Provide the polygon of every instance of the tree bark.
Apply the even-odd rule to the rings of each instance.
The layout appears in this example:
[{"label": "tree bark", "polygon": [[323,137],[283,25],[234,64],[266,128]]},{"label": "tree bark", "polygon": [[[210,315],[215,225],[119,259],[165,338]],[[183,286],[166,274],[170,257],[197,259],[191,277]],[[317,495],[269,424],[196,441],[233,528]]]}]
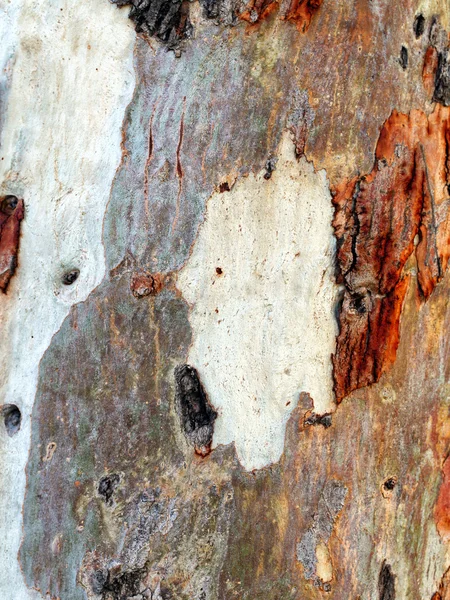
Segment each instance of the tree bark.
[{"label": "tree bark", "polygon": [[351,0],[173,0],[0,1],[0,298],[1,342],[0,598],[7,600],[290,600],[448,600],[450,596],[450,395],[449,294],[450,218],[450,10],[447,0]]}]

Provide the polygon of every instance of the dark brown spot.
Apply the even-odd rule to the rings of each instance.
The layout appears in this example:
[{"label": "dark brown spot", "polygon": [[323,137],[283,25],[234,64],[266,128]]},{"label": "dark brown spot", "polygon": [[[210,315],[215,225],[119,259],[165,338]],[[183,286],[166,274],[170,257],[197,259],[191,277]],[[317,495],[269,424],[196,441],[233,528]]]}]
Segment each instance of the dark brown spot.
[{"label": "dark brown spot", "polygon": [[351,300],[350,305],[350,310],[360,315],[364,315],[367,311],[366,298],[362,295],[357,295]]},{"label": "dark brown spot", "polygon": [[216,267],[216,271],[217,275],[222,275],[223,273],[223,271],[221,267]]},{"label": "dark brown spot", "polygon": [[[141,582],[144,578],[146,574],[145,569],[138,569],[131,571],[127,571],[119,574],[113,575],[112,571],[99,570],[94,573],[91,579],[91,583],[94,593],[103,594],[104,599],[119,600],[125,600],[129,598],[144,598],[139,593],[141,590]],[[95,592],[94,587],[99,591]]]}]

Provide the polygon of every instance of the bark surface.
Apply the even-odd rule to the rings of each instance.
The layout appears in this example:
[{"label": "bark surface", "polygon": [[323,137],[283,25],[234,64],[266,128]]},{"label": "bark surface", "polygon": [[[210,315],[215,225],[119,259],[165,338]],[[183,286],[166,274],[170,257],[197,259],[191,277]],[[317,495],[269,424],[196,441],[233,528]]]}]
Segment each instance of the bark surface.
[{"label": "bark surface", "polygon": [[389,2],[382,0],[201,0],[85,1],[82,5],[64,0],[2,0],[0,70],[0,321],[2,326],[0,396],[3,425],[0,435],[0,597],[9,600],[319,600],[444,600],[450,598],[450,322],[448,261],[450,252],[450,9],[447,0]]}]

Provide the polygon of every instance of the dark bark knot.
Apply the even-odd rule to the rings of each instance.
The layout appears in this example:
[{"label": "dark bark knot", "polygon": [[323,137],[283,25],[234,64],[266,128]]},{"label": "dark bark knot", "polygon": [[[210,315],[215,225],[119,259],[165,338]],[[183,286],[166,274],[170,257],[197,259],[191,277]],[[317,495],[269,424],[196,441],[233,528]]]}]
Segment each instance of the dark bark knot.
[{"label": "dark bark knot", "polygon": [[186,364],[176,367],[174,372],[176,388],[175,398],[177,411],[179,415],[182,428],[188,440],[194,447],[197,454],[204,456],[210,453],[214,429],[214,422],[217,417],[217,413],[208,401],[206,394],[200,381],[196,369]]},{"label": "dark bark knot", "polygon": [[13,404],[7,404],[3,406],[2,411],[5,428],[8,435],[10,437],[14,436],[20,429],[21,425],[21,412],[17,406]]},{"label": "dark bark knot", "polygon": [[386,490],[391,491],[393,490],[397,482],[395,478],[394,477],[390,477],[384,482],[383,486]]},{"label": "dark bark knot", "polygon": [[421,37],[423,35],[425,28],[425,19],[423,15],[419,14],[415,16],[413,27],[414,32],[417,39]]},{"label": "dark bark knot", "polygon": [[389,564],[384,561],[381,568],[378,581],[379,600],[395,600],[395,577]]},{"label": "dark bark knot", "polygon": [[91,577],[91,583],[92,591],[96,594],[101,595],[102,599],[115,600],[121,600],[131,598],[143,598],[138,595],[142,588],[141,582],[145,578],[146,572],[144,568],[118,574],[115,576],[109,571],[105,569],[99,569],[94,572]]},{"label": "dark bark knot", "polygon": [[108,506],[111,506],[113,502],[112,498],[114,493],[120,482],[120,476],[117,474],[111,474],[101,478],[98,485],[98,494]]},{"label": "dark bark knot", "polygon": [[322,425],[325,429],[329,428],[332,424],[332,414],[327,413],[322,415],[319,415],[313,412],[310,412],[305,415],[304,424],[305,427],[310,426]]},{"label": "dark bark knot", "polygon": [[276,164],[278,159],[276,157],[272,157],[267,160],[265,167],[264,179],[269,180],[271,177],[276,168]]},{"label": "dark bark knot", "polygon": [[349,312],[359,315],[363,315],[367,313],[370,309],[370,299],[368,295],[360,294],[355,294],[350,301],[349,306]]},{"label": "dark bark knot", "polygon": [[80,270],[75,268],[68,271],[62,276],[62,283],[65,285],[69,286],[73,284],[78,278],[80,274]]},{"label": "dark bark knot", "polygon": [[408,51],[406,47],[402,46],[401,48],[399,61],[401,66],[403,70],[406,70],[408,66]]},{"label": "dark bark knot", "polygon": [[19,200],[16,196],[12,195],[6,195],[1,202],[0,207],[1,212],[8,216],[12,215],[17,206],[19,202]]},{"label": "dark bark knot", "polygon": [[189,17],[189,3],[185,0],[111,0],[117,7],[131,6],[129,16],[135,25],[136,32],[156,37],[167,46],[168,49],[175,50],[178,48],[182,40],[191,36],[192,32],[192,26]]}]

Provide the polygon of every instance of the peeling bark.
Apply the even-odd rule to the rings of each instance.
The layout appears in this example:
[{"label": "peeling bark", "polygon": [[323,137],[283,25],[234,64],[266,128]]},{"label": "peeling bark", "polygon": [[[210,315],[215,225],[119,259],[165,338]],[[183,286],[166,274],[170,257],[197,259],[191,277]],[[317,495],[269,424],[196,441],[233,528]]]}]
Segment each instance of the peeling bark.
[{"label": "peeling bark", "polygon": [[334,223],[337,240],[338,282],[343,284],[345,289],[339,317],[340,328],[334,360],[334,369],[336,397],[339,402],[352,391],[378,381],[381,375],[394,362],[399,339],[399,323],[408,282],[404,275],[405,264],[411,255],[415,255],[419,288],[423,299],[428,299],[435,286],[442,278],[446,270],[450,251],[449,174],[450,112],[438,106],[429,116],[420,111],[412,111],[409,116],[394,112],[382,127],[375,154],[376,163],[371,173],[343,183],[336,188],[333,201],[336,208]]}]

